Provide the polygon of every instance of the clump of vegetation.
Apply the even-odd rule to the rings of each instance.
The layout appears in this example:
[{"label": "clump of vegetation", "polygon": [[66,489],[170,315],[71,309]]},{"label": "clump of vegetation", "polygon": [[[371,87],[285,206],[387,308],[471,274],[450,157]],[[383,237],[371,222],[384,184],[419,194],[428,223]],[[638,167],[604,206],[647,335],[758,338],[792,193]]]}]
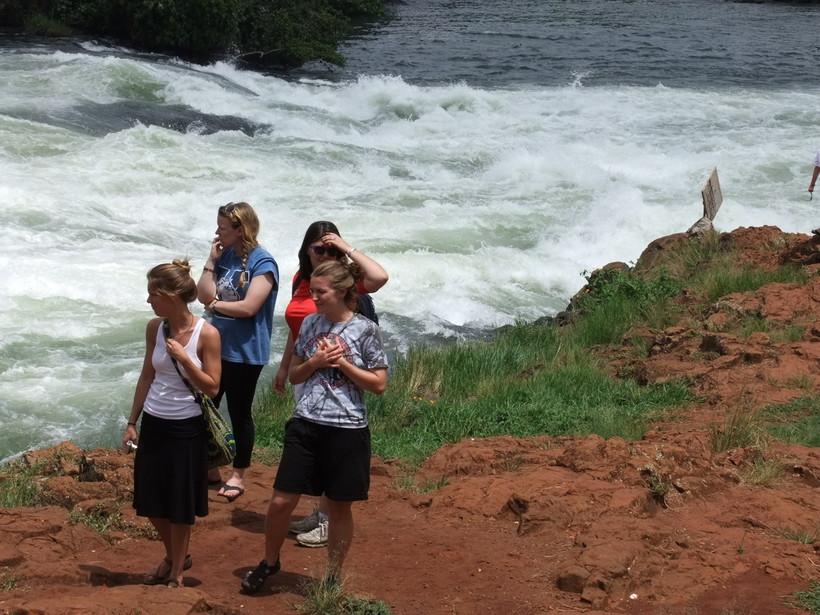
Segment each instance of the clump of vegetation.
[{"label": "clump of vegetation", "polygon": [[778,485],[786,472],[782,461],[778,459],[766,459],[761,456],[757,458],[749,469],[742,475],[741,479],[743,484],[749,486],[774,487]]},{"label": "clump of vegetation", "polygon": [[722,425],[712,424],[712,443],[714,452],[718,453],[733,449],[753,446],[763,448],[766,444],[764,431],[758,418],[758,412],[747,407],[741,406],[727,416]]},{"label": "clump of vegetation", "polygon": [[356,595],[345,593],[342,581],[334,581],[322,580],[310,582],[306,589],[306,596],[304,602],[293,606],[297,611],[306,615],[391,615],[392,612],[387,604],[382,601]]},{"label": "clump of vegetation", "polygon": [[804,609],[815,615],[820,615],[820,582],[814,580],[807,590],[800,592],[795,592],[792,597],[787,603],[792,606]]},{"label": "clump of vegetation", "polygon": [[141,49],[174,53],[194,60],[209,61],[230,56],[265,66],[294,67],[311,60],[321,60],[340,65],[345,63],[344,57],[336,51],[339,43],[350,34],[356,21],[380,19],[386,15],[383,0],[218,0],[89,0],[7,0],[0,3],[0,21],[9,25],[23,25],[37,34],[65,36],[73,33],[113,37]]},{"label": "clump of vegetation", "polygon": [[17,580],[9,568],[3,567],[0,571],[0,591],[9,591],[17,587]]},{"label": "clump of vegetation", "polygon": [[40,475],[36,469],[25,467],[19,464],[7,464],[0,476],[0,507],[5,508],[36,506],[40,504],[39,500],[40,490],[39,481]]},{"label": "clump of vegetation", "polygon": [[65,450],[61,447],[56,447],[49,456],[39,457],[32,466],[23,458],[11,461],[6,464],[0,473],[0,507],[21,507],[47,505],[42,499],[41,481],[44,477],[55,476],[63,473],[66,464],[76,464],[79,460],[69,451]]},{"label": "clump of vegetation", "polygon": [[777,529],[777,532],[786,539],[793,540],[802,544],[808,545],[812,545],[817,541],[820,528],[816,528],[812,530],[798,529],[786,527]]},{"label": "clump of vegetation", "polygon": [[114,533],[124,533],[130,536],[155,540],[159,537],[152,525],[136,523],[126,520],[121,511],[122,502],[104,501],[97,503],[85,510],[75,509],[69,513],[69,523],[82,523],[94,530],[111,543],[115,542]]},{"label": "clump of vegetation", "polygon": [[820,447],[820,396],[813,394],[806,394],[785,404],[768,406],[761,410],[761,417],[767,421],[766,429],[772,435],[782,441],[809,447]]},{"label": "clump of vegetation", "polygon": [[620,343],[626,333],[639,322],[645,322],[651,327],[667,327],[677,315],[677,310],[668,304],[668,299],[678,294],[682,288],[680,281],[672,278],[664,269],[653,279],[648,279],[626,270],[611,268],[584,274],[588,282],[585,288],[573,301],[573,308],[583,315],[581,322],[577,323],[579,342],[588,345]]}]

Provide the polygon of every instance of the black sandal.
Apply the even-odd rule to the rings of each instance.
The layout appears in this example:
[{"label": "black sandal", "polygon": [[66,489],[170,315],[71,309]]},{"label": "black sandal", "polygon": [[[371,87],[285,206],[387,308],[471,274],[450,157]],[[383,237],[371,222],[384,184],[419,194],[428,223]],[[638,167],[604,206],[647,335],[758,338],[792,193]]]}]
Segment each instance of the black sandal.
[{"label": "black sandal", "polygon": [[272,575],[277,573],[280,569],[280,562],[278,557],[273,566],[269,566],[266,560],[262,560],[258,565],[245,575],[242,581],[242,588],[249,594],[255,593],[262,588],[267,578]]},{"label": "black sandal", "polygon": [[[171,570],[172,562],[166,557],[155,569],[143,577],[143,583],[149,585],[165,584],[169,579]],[[192,559],[189,553],[184,561],[183,570],[189,570],[192,566]]]}]

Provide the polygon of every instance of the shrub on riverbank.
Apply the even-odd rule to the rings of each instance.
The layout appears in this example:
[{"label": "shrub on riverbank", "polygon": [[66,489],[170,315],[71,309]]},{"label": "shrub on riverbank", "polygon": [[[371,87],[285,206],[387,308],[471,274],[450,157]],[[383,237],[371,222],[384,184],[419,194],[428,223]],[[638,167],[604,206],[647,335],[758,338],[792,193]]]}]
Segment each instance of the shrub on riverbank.
[{"label": "shrub on riverbank", "polygon": [[380,18],[385,15],[383,0],[203,0],[168,0],[164,2],[143,0],[0,0],[0,25],[23,26],[37,34],[62,36],[79,34],[115,37],[129,45],[151,51],[169,52],[199,61],[209,61],[227,56],[240,57],[244,62],[266,66],[293,67],[311,60],[322,60],[343,66],[345,59],[336,51],[339,44],[352,30],[354,21]]}]

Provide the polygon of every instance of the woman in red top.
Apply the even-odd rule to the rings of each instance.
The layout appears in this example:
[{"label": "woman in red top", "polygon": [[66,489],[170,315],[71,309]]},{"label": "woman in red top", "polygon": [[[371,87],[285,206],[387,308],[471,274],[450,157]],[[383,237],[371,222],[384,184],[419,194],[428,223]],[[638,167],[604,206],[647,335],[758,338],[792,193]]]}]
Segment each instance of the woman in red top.
[{"label": "woman in red top", "polygon": [[285,311],[285,318],[289,328],[289,333],[281,362],[273,382],[273,390],[278,394],[284,394],[292,354],[293,344],[297,336],[303,320],[307,315],[317,312],[309,291],[311,276],[315,267],[323,262],[348,258],[358,264],[364,272],[365,276],[358,289],[360,293],[372,293],[377,291],[388,282],[388,275],[382,266],[362,252],[351,246],[341,237],[335,224],[327,221],[318,221],[311,224],[308,228],[298,254],[299,262],[299,271],[294,275],[293,282],[300,281]]},{"label": "woman in red top", "polygon": [[[310,293],[310,279],[314,269],[325,261],[350,259],[359,265],[365,274],[357,289],[360,294],[375,292],[387,283],[388,275],[382,266],[370,257],[350,245],[341,237],[335,224],[327,221],[316,221],[308,227],[298,253],[299,269],[293,279],[295,290],[285,310],[285,317],[289,331],[281,362],[272,384],[275,393],[283,396],[293,353],[293,346],[305,316],[316,312],[316,307]],[[322,547],[327,543],[327,503],[322,495],[317,509],[304,519],[291,523],[291,531],[297,534],[297,541],[306,546]],[[296,400],[301,396],[303,385],[299,384],[294,387]]]}]

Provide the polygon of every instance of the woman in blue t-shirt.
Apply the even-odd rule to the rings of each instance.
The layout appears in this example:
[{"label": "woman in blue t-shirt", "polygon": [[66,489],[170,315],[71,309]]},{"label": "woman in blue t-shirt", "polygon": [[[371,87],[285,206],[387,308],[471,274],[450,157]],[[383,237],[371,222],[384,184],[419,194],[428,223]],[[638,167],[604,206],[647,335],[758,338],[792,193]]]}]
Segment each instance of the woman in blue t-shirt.
[{"label": "woman in blue t-shirt", "polygon": [[[212,324],[219,330],[222,343],[222,379],[219,392],[213,401],[218,405],[225,395],[237,448],[232,474],[222,485],[218,494],[231,502],[244,493],[244,474],[250,464],[255,435],[252,413],[252,405],[257,382],[262,369],[269,361],[273,314],[279,281],[277,264],[271,255],[258,243],[259,221],[252,207],[245,202],[227,204],[218,209],[216,236],[198,284],[198,298],[212,314]],[[220,483],[221,478],[217,469],[209,473],[209,482]]]}]

